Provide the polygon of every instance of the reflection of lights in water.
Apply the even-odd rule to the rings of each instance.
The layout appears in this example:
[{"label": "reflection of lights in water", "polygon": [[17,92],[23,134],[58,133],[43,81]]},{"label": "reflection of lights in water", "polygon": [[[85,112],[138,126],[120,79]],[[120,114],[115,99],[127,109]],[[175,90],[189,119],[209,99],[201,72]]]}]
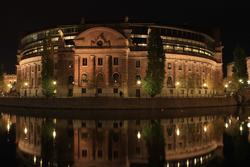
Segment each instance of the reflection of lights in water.
[{"label": "reflection of lights in water", "polygon": [[204,128],[204,132],[207,132],[207,126],[205,124]]},{"label": "reflection of lights in water", "polygon": [[141,138],[141,134],[139,130],[137,134],[137,139],[140,139]]},{"label": "reflection of lights in water", "polygon": [[225,128],[228,128],[228,123],[225,123]]},{"label": "reflection of lights in water", "polygon": [[180,163],[178,161],[177,166],[178,167],[180,167]]},{"label": "reflection of lights in water", "polygon": [[203,158],[201,156],[200,159],[201,165],[203,161]]},{"label": "reflection of lights in water", "polygon": [[248,122],[247,125],[248,128],[250,128],[250,122]]},{"label": "reflection of lights in water", "polygon": [[34,165],[35,164],[36,164],[37,159],[35,155],[33,158]]},{"label": "reflection of lights in water", "polygon": [[25,127],[24,130],[24,134],[26,135],[28,131],[27,127]]},{"label": "reflection of lights in water", "polygon": [[239,128],[242,133],[243,129],[242,125],[241,124],[240,128]]},{"label": "reflection of lights in water", "polygon": [[231,124],[231,119],[229,119],[229,124]]},{"label": "reflection of lights in water", "polygon": [[53,120],[54,125],[55,124],[56,124],[57,121],[55,117]]},{"label": "reflection of lights in water", "polygon": [[176,131],[177,136],[179,136],[180,135],[180,131],[178,127]]},{"label": "reflection of lights in water", "polygon": [[169,167],[169,163],[167,163],[167,167]]},{"label": "reflection of lights in water", "polygon": [[196,165],[197,162],[195,157],[194,161],[194,165]]},{"label": "reflection of lights in water", "polygon": [[187,160],[186,163],[187,167],[189,166],[189,160]]},{"label": "reflection of lights in water", "polygon": [[9,132],[11,126],[11,122],[9,121],[8,120],[7,127],[7,131]]},{"label": "reflection of lights in water", "polygon": [[42,167],[43,162],[41,158],[40,163],[40,167]]},{"label": "reflection of lights in water", "polygon": [[54,139],[56,138],[56,130],[54,129],[52,134]]}]

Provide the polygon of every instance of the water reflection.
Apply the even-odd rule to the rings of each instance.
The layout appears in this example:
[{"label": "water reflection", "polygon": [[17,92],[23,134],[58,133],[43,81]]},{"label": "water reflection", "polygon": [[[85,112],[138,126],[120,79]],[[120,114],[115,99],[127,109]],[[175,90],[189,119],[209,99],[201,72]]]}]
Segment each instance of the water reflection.
[{"label": "water reflection", "polygon": [[[94,166],[98,167],[115,166],[119,167],[132,166],[146,166],[149,153],[144,133],[145,128],[152,123],[152,120],[73,120],[10,115],[8,114],[1,114],[1,135],[11,143],[13,144],[17,143],[17,154],[24,164],[28,166],[60,166],[64,167],[73,166],[78,167],[82,166],[87,167]],[[239,108],[234,114],[224,115],[220,114],[192,116],[188,117],[168,118],[160,120],[164,137],[165,147],[164,145],[166,164],[167,167],[177,166],[200,166],[206,164],[212,166],[224,166],[235,165],[247,160],[249,156],[249,148],[250,135],[249,137],[250,110]],[[224,161],[217,157],[224,157]],[[5,144],[1,141],[1,147]]]}]

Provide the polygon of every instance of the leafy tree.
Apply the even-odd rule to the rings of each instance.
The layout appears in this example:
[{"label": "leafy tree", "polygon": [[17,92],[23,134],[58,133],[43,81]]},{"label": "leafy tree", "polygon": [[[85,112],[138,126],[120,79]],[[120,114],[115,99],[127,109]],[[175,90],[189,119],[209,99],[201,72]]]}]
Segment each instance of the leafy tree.
[{"label": "leafy tree", "polygon": [[148,126],[143,129],[143,137],[146,142],[147,149],[148,153],[148,167],[164,167],[165,159],[165,144],[163,130],[159,120],[152,120],[148,125]]},{"label": "leafy tree", "polygon": [[242,79],[243,82],[241,83],[240,84],[239,88],[241,88],[247,85],[248,75],[247,71],[246,56],[247,58],[245,51],[241,48],[238,46],[234,49],[233,55],[234,57],[234,65],[233,69],[234,71],[233,73],[234,81],[235,79],[237,83],[240,80],[238,79]]},{"label": "leafy tree", "polygon": [[53,79],[54,67],[53,58],[53,54],[51,46],[51,42],[46,40],[44,40],[44,51],[42,57],[42,73],[41,71],[42,79],[42,92],[46,97],[50,97],[54,95],[55,86],[53,84]]},{"label": "leafy tree", "polygon": [[148,40],[148,65],[146,73],[146,76],[143,82],[143,87],[148,94],[152,97],[153,97],[158,94],[161,93],[162,87],[163,89],[163,85],[165,74],[165,58],[163,46],[161,36],[160,38],[160,33],[158,29],[152,29],[149,35]]}]

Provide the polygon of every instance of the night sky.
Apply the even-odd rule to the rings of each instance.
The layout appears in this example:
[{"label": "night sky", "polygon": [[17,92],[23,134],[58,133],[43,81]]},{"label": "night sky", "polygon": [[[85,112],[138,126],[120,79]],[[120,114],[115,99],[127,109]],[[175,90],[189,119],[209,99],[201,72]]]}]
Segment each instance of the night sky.
[{"label": "night sky", "polygon": [[19,3],[7,4],[1,5],[0,17],[1,19],[1,33],[0,48],[1,50],[0,63],[4,65],[4,70],[9,73],[15,72],[16,58],[16,54],[19,42],[22,37],[28,33],[63,24],[79,24],[82,17],[85,17],[86,23],[101,22],[121,22],[124,20],[124,16],[129,16],[130,22],[152,22],[170,25],[177,25],[187,27],[192,27],[196,30],[209,33],[211,29],[218,28],[221,30],[221,40],[224,46],[224,63],[227,63],[233,60],[232,52],[235,46],[238,44],[243,47],[248,55],[250,56],[250,27],[249,23],[250,19],[250,7],[245,4],[230,4],[223,1],[221,2],[211,1],[205,2],[201,1],[194,1],[174,2],[166,0],[161,2],[156,0],[151,2],[147,0],[141,1],[126,1],[118,0],[113,2],[102,0],[98,1],[90,0],[90,2],[85,0],[79,1],[68,1],[64,0],[58,2],[52,1],[32,1],[33,3],[23,1]]}]

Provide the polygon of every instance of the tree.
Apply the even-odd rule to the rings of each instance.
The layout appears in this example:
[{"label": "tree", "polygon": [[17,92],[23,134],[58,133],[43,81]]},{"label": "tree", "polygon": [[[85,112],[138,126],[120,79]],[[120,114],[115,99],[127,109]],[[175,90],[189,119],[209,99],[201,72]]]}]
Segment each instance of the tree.
[{"label": "tree", "polygon": [[239,88],[242,88],[247,85],[248,75],[247,71],[246,56],[247,58],[245,51],[241,48],[238,46],[234,49],[233,55],[234,57],[234,64],[233,71],[234,69],[233,76],[235,81],[236,79],[236,82],[239,82],[240,79],[243,81],[238,84],[240,84]]},{"label": "tree", "polygon": [[51,42],[45,39],[44,42],[44,51],[42,57],[42,74],[41,72],[42,78],[42,89],[43,95],[47,96],[45,97],[50,97],[54,95],[55,85],[53,83],[54,64],[53,61],[53,54],[51,50],[52,50],[51,46]]},{"label": "tree", "polygon": [[148,40],[148,65],[146,73],[146,76],[143,82],[143,87],[148,94],[152,97],[153,97],[158,94],[161,93],[162,87],[163,89],[163,85],[165,74],[165,58],[163,46],[161,36],[160,38],[160,33],[158,29],[152,29],[149,35]]},{"label": "tree", "polygon": [[163,130],[161,124],[159,120],[152,120],[143,130],[143,137],[146,142],[147,149],[148,153],[148,167],[164,167],[165,159],[165,144]]}]

